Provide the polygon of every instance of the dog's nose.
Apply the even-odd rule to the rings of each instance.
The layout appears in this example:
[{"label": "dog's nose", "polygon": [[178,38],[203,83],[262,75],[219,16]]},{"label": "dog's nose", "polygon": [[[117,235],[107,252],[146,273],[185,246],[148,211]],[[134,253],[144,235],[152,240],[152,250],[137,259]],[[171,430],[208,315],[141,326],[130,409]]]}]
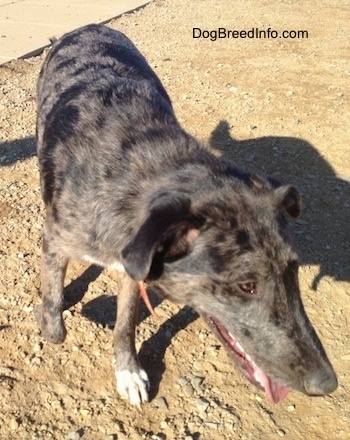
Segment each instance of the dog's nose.
[{"label": "dog's nose", "polygon": [[325,370],[323,369],[316,372],[310,373],[304,378],[304,388],[307,395],[313,396],[317,396],[326,395],[331,393],[337,389],[338,383],[337,378],[332,368]]}]

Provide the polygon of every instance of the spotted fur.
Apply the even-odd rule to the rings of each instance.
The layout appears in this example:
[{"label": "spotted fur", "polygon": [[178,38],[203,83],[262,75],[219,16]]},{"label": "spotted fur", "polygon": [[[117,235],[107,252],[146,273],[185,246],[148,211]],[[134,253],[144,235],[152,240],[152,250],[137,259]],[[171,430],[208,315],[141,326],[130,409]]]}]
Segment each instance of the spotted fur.
[{"label": "spotted fur", "polygon": [[118,384],[121,394],[128,394],[132,403],[139,404],[147,400],[148,379],[137,358],[134,341],[138,301],[137,281],[144,280],[161,295],[171,300],[192,306],[207,320],[215,319],[241,342],[257,363],[274,379],[287,386],[311,395],[332,392],[337,386],[336,377],[323,348],[304,310],[300,296],[298,278],[298,257],[286,233],[287,216],[298,217],[301,207],[300,195],[294,187],[249,174],[213,152],[184,131],[177,121],[168,94],[142,55],[125,35],[103,26],[90,25],[65,35],[54,43],[43,65],[38,83],[37,139],[43,200],[46,206],[42,266],[42,285],[43,303],[36,313],[44,337],[54,343],[63,342],[66,332],[62,318],[63,298],[62,293],[65,270],[69,259],[82,259],[121,270],[122,286],[119,297],[117,322],[114,333],[117,377],[128,377],[128,385]]}]

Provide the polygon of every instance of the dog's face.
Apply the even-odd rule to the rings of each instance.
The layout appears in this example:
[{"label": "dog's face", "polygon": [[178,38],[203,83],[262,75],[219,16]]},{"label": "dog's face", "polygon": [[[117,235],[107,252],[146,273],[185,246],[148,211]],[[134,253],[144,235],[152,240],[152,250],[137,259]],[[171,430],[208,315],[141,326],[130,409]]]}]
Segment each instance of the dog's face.
[{"label": "dog's face", "polygon": [[221,341],[246,377],[254,384],[265,391],[270,401],[277,402],[286,396],[290,387],[310,395],[327,394],[337,387],[336,377],[318,338],[304,311],[300,296],[298,278],[298,258],[285,232],[286,214],[296,218],[300,211],[300,195],[292,186],[272,187],[268,182],[254,178],[250,188],[242,188],[238,191],[221,189],[215,197],[207,197],[194,203],[181,194],[163,194],[159,197],[149,216],[136,236],[123,251],[123,262],[130,275],[136,279],[148,278],[157,291],[173,301],[188,304],[198,311]]}]

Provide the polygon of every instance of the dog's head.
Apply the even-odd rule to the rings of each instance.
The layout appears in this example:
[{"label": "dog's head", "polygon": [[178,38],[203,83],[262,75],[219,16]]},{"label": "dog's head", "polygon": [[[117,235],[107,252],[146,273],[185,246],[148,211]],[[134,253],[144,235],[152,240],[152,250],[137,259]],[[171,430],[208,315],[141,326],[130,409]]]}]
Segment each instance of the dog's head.
[{"label": "dog's head", "polygon": [[298,277],[298,257],[289,240],[286,231],[287,216],[298,217],[301,209],[301,198],[294,186],[280,186],[274,181],[252,176],[247,184],[227,181],[220,183],[214,191],[199,190],[196,200],[178,191],[165,191],[157,195],[150,204],[149,214],[142,226],[122,252],[123,263],[130,276],[137,280],[148,279],[158,291],[171,300],[188,304],[197,310],[213,330],[247,378],[258,387],[265,390],[270,401],[277,402],[286,396],[290,387],[310,395],[323,395],[334,391],[337,386],[337,379],[324,350],[304,310],[300,297]]}]

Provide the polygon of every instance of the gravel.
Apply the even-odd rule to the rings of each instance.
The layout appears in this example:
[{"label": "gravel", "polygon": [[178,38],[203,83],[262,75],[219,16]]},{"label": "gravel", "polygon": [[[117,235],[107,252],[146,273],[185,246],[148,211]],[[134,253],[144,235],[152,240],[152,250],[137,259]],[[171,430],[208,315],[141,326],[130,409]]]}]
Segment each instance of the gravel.
[{"label": "gravel", "polygon": [[[304,262],[300,270],[301,289],[306,308],[341,379],[338,391],[333,396],[312,399],[294,391],[279,405],[271,406],[262,392],[251,386],[233,366],[225,351],[202,321],[188,309],[163,301],[157,307],[158,319],[141,310],[136,345],[144,353],[141,360],[150,376],[152,401],[139,411],[117,396],[111,359],[113,354],[112,330],[116,309],[114,297],[118,290],[118,277],[111,271],[97,272],[78,262],[70,262],[67,274],[69,310],[63,312],[69,335],[63,345],[51,345],[42,339],[33,315],[33,309],[40,301],[40,263],[41,233],[44,211],[40,195],[38,168],[35,153],[35,85],[44,56],[14,61],[0,67],[0,330],[0,440],[75,439],[92,440],[204,440],[292,438],[296,440],[323,438],[347,440],[350,408],[349,343],[347,318],[350,314],[349,292],[349,181],[350,171],[348,139],[349,102],[346,91],[348,86],[348,26],[342,3],[306,0],[301,8],[297,3],[280,1],[262,6],[259,0],[228,2],[217,0],[156,0],[144,8],[111,21],[110,26],[120,29],[133,39],[162,80],[172,98],[178,119],[185,129],[250,170],[271,175],[300,187],[304,201],[303,215],[291,228]],[[270,27],[308,28],[309,40],[196,40],[192,38],[192,26],[213,29],[222,26],[241,28]],[[79,295],[84,297],[77,304],[73,302]]]}]

